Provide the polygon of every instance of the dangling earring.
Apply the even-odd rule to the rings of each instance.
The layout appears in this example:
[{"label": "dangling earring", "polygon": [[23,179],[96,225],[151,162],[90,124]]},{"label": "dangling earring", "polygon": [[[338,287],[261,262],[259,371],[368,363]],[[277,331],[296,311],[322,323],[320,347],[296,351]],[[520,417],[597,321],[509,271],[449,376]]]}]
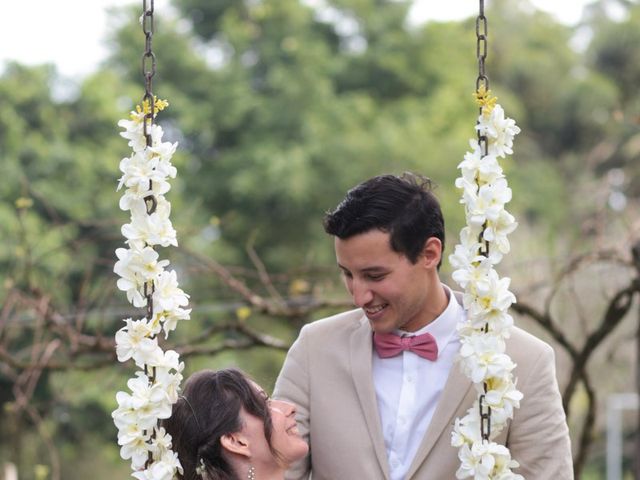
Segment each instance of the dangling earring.
[{"label": "dangling earring", "polygon": [[247,480],[255,480],[255,468],[252,466],[250,466],[248,471]]}]

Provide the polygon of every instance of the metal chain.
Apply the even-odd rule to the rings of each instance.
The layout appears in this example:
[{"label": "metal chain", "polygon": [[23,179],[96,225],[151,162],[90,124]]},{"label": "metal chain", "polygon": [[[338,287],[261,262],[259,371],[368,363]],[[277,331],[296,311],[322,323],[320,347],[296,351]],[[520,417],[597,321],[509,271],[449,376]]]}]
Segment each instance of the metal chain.
[{"label": "metal chain", "polygon": [[[155,98],[152,87],[152,81],[156,71],[156,57],[152,50],[152,42],[154,31],[154,0],[143,0],[143,13],[141,19],[142,29],[145,36],[145,48],[142,58],[142,73],[144,78],[145,92],[142,101],[143,115],[143,134],[145,138],[147,149],[153,145],[152,130],[156,111]],[[145,283],[143,292],[146,299],[146,317],[150,322],[154,316],[153,296],[155,289],[155,283],[151,280]],[[150,215],[154,213],[157,207],[157,199],[151,194],[144,198],[147,214]],[[149,368],[146,364],[143,371],[149,378],[151,383],[155,383],[156,373],[156,367]],[[146,469],[153,463],[153,456],[150,450],[145,465]],[[156,434],[154,429],[150,433],[150,442],[154,439]],[[152,192],[153,184],[149,179],[149,191]]]},{"label": "metal chain", "polygon": [[476,52],[478,63],[478,76],[476,82],[476,92],[483,84],[487,91],[489,88],[489,80],[485,73],[485,62],[487,55],[487,50],[488,44],[487,40],[488,36],[487,19],[484,13],[484,0],[479,0],[479,14],[476,20],[476,26],[477,48]]},{"label": "metal chain", "polygon": [[[489,80],[485,72],[485,61],[487,56],[488,42],[488,30],[487,19],[484,13],[484,0],[479,0],[479,14],[476,20],[476,37],[477,41],[476,48],[476,53],[478,64],[478,76],[476,80],[476,92],[478,92],[483,88],[486,93],[489,89]],[[478,141],[484,157],[488,154],[488,146],[486,136],[482,135],[478,131]],[[480,115],[482,112],[482,107],[480,107]]]},{"label": "metal chain", "polygon": [[[144,115],[143,120],[143,133],[145,137],[147,147],[152,147],[152,141],[151,128],[153,125],[155,114],[155,100],[152,89],[152,79],[156,72],[156,59],[152,49],[152,39],[154,31],[154,0],[143,0],[143,14],[141,19],[142,29],[145,35],[145,50],[142,56],[142,71],[145,82],[145,92],[142,101]],[[150,322],[153,317],[153,295],[155,288],[153,281],[144,283],[144,294],[147,301],[146,312],[147,318]],[[153,194],[144,198],[148,215],[152,214],[156,210],[157,204],[157,200]],[[152,191],[153,181],[149,180],[149,191]]]},{"label": "metal chain", "polygon": [[147,104],[149,108],[144,117],[143,131],[146,139],[147,146],[152,146],[152,141],[150,127],[152,126],[155,114],[155,105],[154,96],[152,90],[152,79],[156,72],[156,60],[155,55],[152,50],[152,41],[154,30],[154,0],[150,0],[150,7],[147,0],[143,0],[142,28],[145,35],[145,50],[142,56],[142,71],[145,81],[145,93],[143,99],[143,105]]},{"label": "metal chain", "polygon": [[[488,44],[488,32],[487,19],[484,13],[484,0],[479,0],[479,13],[476,19],[476,54],[478,62],[478,76],[476,80],[476,94],[482,90],[487,94],[489,90],[489,80],[485,72],[485,61],[487,56]],[[480,433],[483,442],[489,442],[491,431],[491,407],[485,404],[485,396],[487,392],[487,383],[483,385],[485,394],[479,396]],[[478,129],[478,142],[483,157],[488,155],[488,140],[486,135],[482,135]],[[489,242],[484,241],[484,248],[483,255],[489,256]],[[484,328],[484,332],[488,333],[488,323]],[[482,105],[479,114],[482,115]]]},{"label": "metal chain", "polygon": [[[152,89],[152,80],[156,72],[156,57],[152,50],[152,42],[154,30],[154,0],[143,0],[142,30],[145,36],[145,50],[142,56],[142,72],[145,83],[145,93],[142,100],[143,110],[146,104],[148,109],[144,110],[143,125],[143,133],[145,137],[147,147],[152,147],[152,141],[151,128],[153,124],[155,115],[155,98]],[[144,199],[148,214],[155,212],[157,205],[157,200],[152,194]],[[150,180],[149,185],[149,190],[152,191],[152,184]]]}]

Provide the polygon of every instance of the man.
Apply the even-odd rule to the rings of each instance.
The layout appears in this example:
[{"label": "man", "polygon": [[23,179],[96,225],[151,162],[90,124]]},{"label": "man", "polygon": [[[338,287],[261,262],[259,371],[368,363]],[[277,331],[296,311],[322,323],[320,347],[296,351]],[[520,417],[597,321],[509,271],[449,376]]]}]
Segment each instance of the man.
[{"label": "man", "polygon": [[[454,363],[460,344],[455,325],[466,315],[456,295],[440,281],[438,272],[444,245],[444,223],[441,210],[428,181],[409,173],[399,177],[388,175],[375,177],[353,188],[335,210],[325,215],[325,231],[334,236],[337,262],[357,309],[307,324],[289,351],[273,393],[298,405],[300,432],[310,443],[310,456],[288,473],[288,479],[304,479],[311,473],[313,480],[453,480],[459,464],[457,449],[450,445],[453,421],[464,416],[478,394]],[[506,351],[517,365],[514,373],[524,397],[512,420],[494,441],[507,445],[520,466],[516,471],[529,480],[564,480],[573,478],[569,436],[555,375],[554,354],[550,346],[514,326]],[[384,347],[391,334],[405,338],[429,333],[438,348],[422,356],[408,349],[390,357]]]}]

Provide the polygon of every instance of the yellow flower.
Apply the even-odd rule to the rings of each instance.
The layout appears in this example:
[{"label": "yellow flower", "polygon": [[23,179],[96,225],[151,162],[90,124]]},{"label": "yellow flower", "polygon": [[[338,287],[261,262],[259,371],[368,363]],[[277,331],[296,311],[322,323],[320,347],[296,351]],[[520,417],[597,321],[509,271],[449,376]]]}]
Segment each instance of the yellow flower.
[{"label": "yellow flower", "polygon": [[49,476],[50,470],[48,466],[46,465],[38,464],[34,466],[35,479],[40,480],[44,480]]},{"label": "yellow flower", "polygon": [[[130,117],[133,121],[141,122],[144,116],[150,113],[150,108],[148,100],[143,100],[142,105],[136,105],[135,112],[131,112]],[[167,100],[159,99],[154,95],[154,113],[160,112],[170,105]]]},{"label": "yellow flower", "polygon": [[303,279],[298,278],[293,280],[289,286],[289,290],[290,294],[294,295],[302,295],[309,292],[310,288],[309,282]]},{"label": "yellow flower", "polygon": [[15,204],[16,208],[21,209],[27,209],[33,206],[33,201],[31,198],[25,197],[21,197],[17,199],[16,198]]},{"label": "yellow flower", "polygon": [[480,85],[477,91],[473,94],[476,100],[476,103],[480,106],[482,110],[482,114],[486,116],[490,115],[495,106],[497,101],[497,97],[493,96],[490,90],[486,89],[485,85]]},{"label": "yellow flower", "polygon": [[252,312],[251,308],[247,306],[243,306],[236,309],[236,316],[241,322],[245,320],[250,316]]}]

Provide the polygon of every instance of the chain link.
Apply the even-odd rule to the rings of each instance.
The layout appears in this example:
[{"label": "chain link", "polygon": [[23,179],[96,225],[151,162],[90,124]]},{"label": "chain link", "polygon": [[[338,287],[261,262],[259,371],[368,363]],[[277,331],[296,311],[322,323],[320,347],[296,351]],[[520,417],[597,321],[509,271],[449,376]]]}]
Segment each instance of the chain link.
[{"label": "chain link", "polygon": [[[485,405],[485,396],[484,394],[479,396],[479,407],[480,423],[481,437],[483,441],[489,442],[490,438],[491,430],[491,407]],[[485,392],[486,394],[486,383],[485,385]]]}]

